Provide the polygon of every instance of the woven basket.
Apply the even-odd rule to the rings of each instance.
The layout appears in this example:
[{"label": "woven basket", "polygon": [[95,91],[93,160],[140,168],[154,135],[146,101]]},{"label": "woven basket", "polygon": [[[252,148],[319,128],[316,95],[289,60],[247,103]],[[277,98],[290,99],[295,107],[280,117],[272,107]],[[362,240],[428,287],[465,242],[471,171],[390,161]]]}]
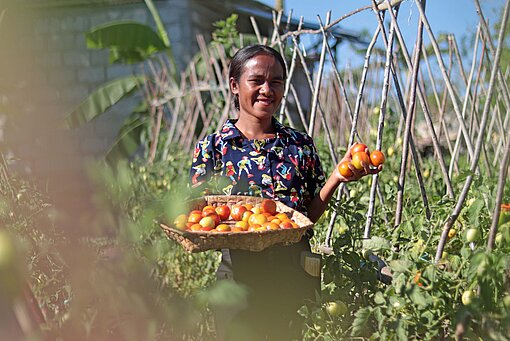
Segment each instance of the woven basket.
[{"label": "woven basket", "polygon": [[[169,238],[174,240],[181,244],[186,251],[191,252],[201,252],[206,250],[227,248],[232,249],[239,249],[251,251],[261,251],[268,247],[278,244],[290,244],[298,242],[302,237],[306,230],[312,227],[313,223],[303,214],[289,207],[276,200],[278,212],[286,213],[299,227],[291,229],[283,229],[263,231],[229,232],[182,231],[171,227],[163,223],[159,224]],[[207,205],[215,206],[224,205],[232,206],[239,203],[250,203],[255,205],[261,202],[265,198],[245,196],[233,196],[212,195],[201,198],[192,200],[188,202],[188,210],[201,210]],[[222,222],[232,227],[235,223],[234,219]]]}]

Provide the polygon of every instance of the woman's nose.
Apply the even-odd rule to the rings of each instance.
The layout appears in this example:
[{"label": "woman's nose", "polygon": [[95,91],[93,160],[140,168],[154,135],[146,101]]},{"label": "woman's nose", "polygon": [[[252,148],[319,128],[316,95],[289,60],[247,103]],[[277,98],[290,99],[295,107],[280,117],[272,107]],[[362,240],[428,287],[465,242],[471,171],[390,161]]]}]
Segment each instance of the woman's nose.
[{"label": "woman's nose", "polygon": [[270,87],[268,82],[264,82],[261,87],[260,90],[260,92],[266,94],[270,93]]}]

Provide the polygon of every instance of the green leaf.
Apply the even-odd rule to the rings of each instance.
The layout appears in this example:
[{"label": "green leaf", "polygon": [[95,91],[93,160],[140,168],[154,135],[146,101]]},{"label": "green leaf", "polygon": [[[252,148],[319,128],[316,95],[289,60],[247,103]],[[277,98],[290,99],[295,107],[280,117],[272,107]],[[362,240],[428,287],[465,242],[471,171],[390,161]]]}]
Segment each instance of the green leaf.
[{"label": "green leaf", "polygon": [[409,293],[409,296],[412,302],[417,305],[424,308],[428,305],[432,303],[432,301],[430,297],[426,297],[421,291],[420,287],[416,286],[412,286],[412,287]]},{"label": "green leaf", "polygon": [[365,307],[358,310],[355,314],[355,318],[352,324],[352,327],[351,336],[356,336],[358,335],[365,329],[369,319],[371,315],[371,310],[369,307]]},{"label": "green leaf", "polygon": [[476,199],[470,207],[469,206],[468,213],[469,221],[473,223],[476,227],[479,223],[480,215],[480,213],[484,206],[484,202],[480,199]]},{"label": "green leaf", "polygon": [[374,236],[369,239],[363,241],[364,248],[369,249],[373,251],[378,251],[387,250],[391,249],[391,245],[389,241],[381,237]]},{"label": "green leaf", "polygon": [[91,49],[110,49],[110,63],[126,63],[131,64],[144,61],[156,52],[165,51],[168,47],[159,35],[150,26],[132,21],[115,21],[103,25],[97,26],[86,33],[86,37],[87,47]]},{"label": "green leaf", "polygon": [[130,156],[137,150],[140,145],[140,135],[150,118],[147,114],[143,116],[136,114],[137,115],[125,121],[119,132],[116,140],[107,153],[105,157],[107,161],[111,164],[120,159]]},{"label": "green leaf", "polygon": [[143,77],[130,75],[129,76],[113,80],[102,85],[93,92],[68,115],[65,119],[65,127],[70,128],[77,127],[92,120],[104,112],[123,98],[131,93],[143,79]]},{"label": "green leaf", "polygon": [[393,272],[403,273],[409,271],[409,270],[413,263],[411,261],[407,260],[393,260],[389,262],[390,268],[391,268]]}]

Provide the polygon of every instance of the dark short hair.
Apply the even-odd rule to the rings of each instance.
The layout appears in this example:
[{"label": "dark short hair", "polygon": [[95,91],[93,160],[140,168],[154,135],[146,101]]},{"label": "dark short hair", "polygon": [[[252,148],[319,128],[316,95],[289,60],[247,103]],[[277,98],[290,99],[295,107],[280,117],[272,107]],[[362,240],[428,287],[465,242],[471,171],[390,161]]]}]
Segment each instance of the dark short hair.
[{"label": "dark short hair", "polygon": [[[272,56],[280,63],[283,71],[283,79],[286,79],[287,75],[284,59],[280,53],[274,49],[268,46],[264,45],[260,45],[250,45],[240,49],[235,54],[230,62],[229,67],[229,79],[233,77],[236,82],[239,82],[244,67],[247,61],[256,56],[263,54],[267,55]],[[234,103],[235,107],[239,110],[239,106],[238,99],[234,96]]]}]

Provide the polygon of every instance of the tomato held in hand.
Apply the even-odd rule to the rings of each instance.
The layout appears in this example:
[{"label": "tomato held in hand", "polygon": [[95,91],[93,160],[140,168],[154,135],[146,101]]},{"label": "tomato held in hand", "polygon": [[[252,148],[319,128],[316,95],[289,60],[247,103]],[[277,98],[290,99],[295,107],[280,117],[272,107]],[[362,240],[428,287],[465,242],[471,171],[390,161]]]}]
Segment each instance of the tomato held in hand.
[{"label": "tomato held in hand", "polygon": [[370,155],[370,160],[373,166],[377,167],[385,162],[385,158],[384,154],[380,151],[378,150],[374,150]]},{"label": "tomato held in hand", "polygon": [[348,178],[353,176],[354,175],[352,171],[349,167],[349,163],[348,161],[344,161],[339,164],[338,169],[339,173],[344,177]]},{"label": "tomato held in hand", "polygon": [[364,152],[358,152],[354,154],[353,154],[352,158],[351,163],[355,168],[359,170],[364,169],[364,167],[369,165],[370,163],[370,159],[368,155]]},{"label": "tomato held in hand", "polygon": [[368,147],[365,144],[361,143],[357,143],[352,147],[351,148],[351,154],[353,155],[356,153],[361,152],[365,153],[369,155]]}]

